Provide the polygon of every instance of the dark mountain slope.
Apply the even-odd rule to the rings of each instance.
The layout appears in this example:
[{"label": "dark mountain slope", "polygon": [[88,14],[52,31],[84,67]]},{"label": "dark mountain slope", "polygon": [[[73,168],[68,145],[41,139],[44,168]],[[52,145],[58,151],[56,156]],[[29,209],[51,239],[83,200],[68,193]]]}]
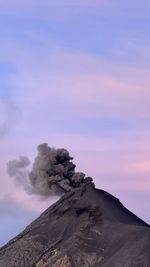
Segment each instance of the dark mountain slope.
[{"label": "dark mountain slope", "polygon": [[65,194],[60,200],[49,208],[36,220],[27,227],[23,232],[0,249],[0,267],[88,267],[137,267],[143,267],[150,266],[150,229],[148,225],[129,211],[114,197],[108,193],[102,190],[95,189],[91,183],[83,184],[77,189]]}]

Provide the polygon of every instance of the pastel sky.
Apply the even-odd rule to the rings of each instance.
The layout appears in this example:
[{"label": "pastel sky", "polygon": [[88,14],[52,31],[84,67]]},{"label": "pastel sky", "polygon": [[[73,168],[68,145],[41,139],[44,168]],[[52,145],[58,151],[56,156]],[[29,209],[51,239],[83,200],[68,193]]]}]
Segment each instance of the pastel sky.
[{"label": "pastel sky", "polygon": [[0,206],[0,245],[4,244],[11,238],[22,230],[47,207],[57,199],[52,197],[46,201],[42,201],[36,197],[27,195],[21,188],[15,185],[13,180],[7,176],[6,164],[9,160],[17,158],[21,155],[26,155],[33,160],[36,155],[36,148],[39,143],[47,142],[51,146],[67,148],[73,157],[79,171],[85,172],[88,176],[92,176],[97,187],[108,191],[120,199],[122,203],[141,218],[150,223],[149,207],[150,199],[150,27],[150,1],[146,0],[85,0],[68,1],[62,0],[0,0],[0,152],[0,179],[1,183]]}]

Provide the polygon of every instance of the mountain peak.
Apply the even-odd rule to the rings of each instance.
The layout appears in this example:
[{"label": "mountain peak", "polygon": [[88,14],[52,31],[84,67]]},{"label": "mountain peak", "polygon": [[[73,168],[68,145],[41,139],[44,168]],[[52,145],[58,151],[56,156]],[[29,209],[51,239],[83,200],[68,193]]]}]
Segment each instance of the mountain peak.
[{"label": "mountain peak", "polygon": [[55,267],[60,266],[69,267],[97,267],[101,266],[104,267],[137,266],[144,267],[149,266],[150,230],[149,225],[144,222],[124,207],[118,199],[103,190],[96,189],[90,179],[87,179],[85,183],[81,184],[78,188],[68,192],[63,196],[54,204],[50,207],[37,219],[28,226],[23,232],[13,239],[0,249],[0,267]]}]

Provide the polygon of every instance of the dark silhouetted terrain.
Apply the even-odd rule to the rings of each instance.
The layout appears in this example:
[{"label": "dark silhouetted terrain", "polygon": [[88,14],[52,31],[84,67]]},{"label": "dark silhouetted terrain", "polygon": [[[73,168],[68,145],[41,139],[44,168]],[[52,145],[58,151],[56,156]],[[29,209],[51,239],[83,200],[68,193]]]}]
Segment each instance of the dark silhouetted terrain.
[{"label": "dark silhouetted terrain", "polygon": [[0,249],[0,266],[5,267],[91,267],[142,267],[150,266],[150,229],[148,225],[129,211],[114,197],[108,193],[102,190],[95,189],[92,182],[87,182],[71,192],[67,192],[61,199],[50,207],[37,219],[26,228],[23,232],[13,239]]}]

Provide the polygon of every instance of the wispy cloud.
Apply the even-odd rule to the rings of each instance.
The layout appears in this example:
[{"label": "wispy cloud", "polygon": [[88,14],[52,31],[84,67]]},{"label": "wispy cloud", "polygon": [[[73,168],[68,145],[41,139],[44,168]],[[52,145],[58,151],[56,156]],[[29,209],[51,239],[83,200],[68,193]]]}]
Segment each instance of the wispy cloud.
[{"label": "wispy cloud", "polygon": [[20,113],[18,108],[14,101],[10,100],[0,100],[0,139],[6,136],[17,123],[19,119],[19,113]]},{"label": "wispy cloud", "polygon": [[51,2],[47,0],[43,2],[39,0],[38,1],[32,0],[24,0],[20,2],[19,0],[9,0],[5,1],[1,0],[0,5],[1,9],[6,9],[8,10],[9,8],[14,9],[20,9],[25,8],[29,9],[29,8],[34,10],[40,8],[46,9],[47,8],[53,8],[62,9],[63,6],[65,9],[73,7],[75,10],[75,7],[78,11],[80,8],[85,10],[90,9],[92,8],[96,10],[101,10],[102,8],[109,9],[107,10],[114,8],[114,12],[117,9],[123,10],[136,8],[139,12],[141,7],[143,9],[149,7],[149,1],[145,0],[143,1],[139,0],[138,2],[136,1],[132,1],[132,2],[128,0],[124,2],[120,2],[112,0],[111,2],[108,0],[82,0],[78,0],[74,2],[71,2],[67,0],[61,0],[51,1]]}]

